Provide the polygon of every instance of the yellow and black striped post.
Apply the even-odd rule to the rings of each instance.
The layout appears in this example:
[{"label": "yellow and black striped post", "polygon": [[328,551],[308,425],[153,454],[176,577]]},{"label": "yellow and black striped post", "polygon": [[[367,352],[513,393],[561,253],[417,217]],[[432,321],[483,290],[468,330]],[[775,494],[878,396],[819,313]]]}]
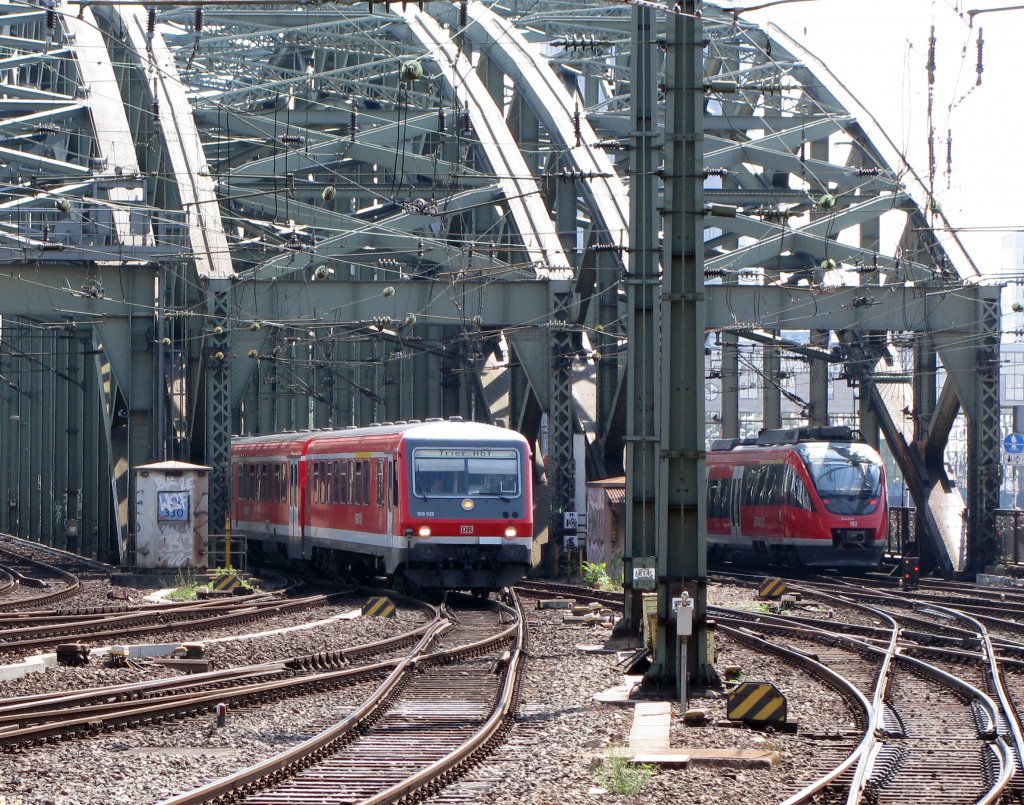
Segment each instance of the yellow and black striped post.
[{"label": "yellow and black striped post", "polygon": [[362,609],[362,616],[381,617],[394,617],[396,613],[396,609],[395,605],[389,598],[381,596],[374,596],[367,600]]},{"label": "yellow and black striped post", "polygon": [[734,721],[740,721],[750,724],[785,724],[787,717],[787,702],[785,696],[770,682],[742,682],[729,693],[727,700],[727,719]]},{"label": "yellow and black striped post", "polygon": [[770,577],[762,580],[759,585],[758,590],[758,596],[762,599],[777,599],[787,592],[787,585],[781,578],[775,577]]},{"label": "yellow and black striped post", "polygon": [[236,574],[224,574],[215,578],[212,584],[212,589],[219,591],[233,590],[235,588],[240,586],[242,582]]}]

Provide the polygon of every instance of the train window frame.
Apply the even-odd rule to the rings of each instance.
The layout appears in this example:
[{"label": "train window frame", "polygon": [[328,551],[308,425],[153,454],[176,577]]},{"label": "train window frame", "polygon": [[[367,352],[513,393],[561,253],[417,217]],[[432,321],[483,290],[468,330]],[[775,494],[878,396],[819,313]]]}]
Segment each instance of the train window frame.
[{"label": "train window frame", "polygon": [[350,503],[350,461],[345,459],[340,462],[342,471],[341,478],[341,492],[340,503],[346,505]]},{"label": "train window frame", "polygon": [[370,505],[371,501],[370,489],[371,473],[370,463],[369,459],[362,459],[363,466],[363,505]]},{"label": "train window frame", "polygon": [[376,499],[376,505],[382,508],[385,504],[385,485],[384,481],[385,477],[385,462],[381,459],[375,460],[376,466]]},{"label": "train window frame", "polygon": [[362,489],[362,462],[358,460],[354,462],[353,485],[353,505],[362,505],[362,502],[360,498]]}]

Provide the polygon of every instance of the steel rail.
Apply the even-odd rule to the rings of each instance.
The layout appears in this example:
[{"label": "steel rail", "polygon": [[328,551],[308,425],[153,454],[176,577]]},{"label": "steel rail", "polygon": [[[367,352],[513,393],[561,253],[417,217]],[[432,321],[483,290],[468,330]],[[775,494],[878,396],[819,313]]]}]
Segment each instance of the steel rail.
[{"label": "steel rail", "polygon": [[[946,687],[959,692],[967,698],[978,702],[988,719],[988,726],[979,732],[979,738],[993,746],[1001,767],[996,782],[982,798],[976,800],[975,805],[987,805],[996,801],[1012,776],[1014,770],[1009,747],[998,733],[998,709],[994,701],[985,693],[972,685],[932,664],[903,653],[896,653],[892,660],[912,666],[920,673],[931,677]],[[736,613],[741,616],[737,620],[748,628],[759,628],[765,631],[783,633],[796,633],[809,638],[823,637],[861,646],[870,653],[883,654],[884,650],[870,643],[832,633],[827,630],[804,626],[793,627],[788,625],[761,621],[752,627],[743,616],[748,613]],[[797,805],[811,801],[811,797],[827,785],[822,778],[786,800],[779,805]],[[861,802],[860,794],[851,786],[849,803]],[[872,752],[863,759],[870,763],[876,753]],[[779,651],[786,651],[766,643]],[[719,629],[724,624],[719,620]]]},{"label": "steel rail", "polygon": [[[873,706],[855,684],[825,665],[805,654],[778,646],[741,629],[731,627],[718,620],[716,628],[739,640],[755,644],[763,650],[782,655],[794,662],[809,668],[830,682],[833,687],[854,700],[862,707],[867,725],[864,734],[856,747],[840,764],[818,779],[784,801],[781,805],[794,805],[809,802],[814,795],[830,785],[862,758],[874,744],[875,738],[873,731],[877,722]],[[841,638],[855,644],[860,642],[852,638]]]},{"label": "steel rail", "polygon": [[[1016,755],[1017,762],[1024,769],[1024,734],[1016,710],[1002,682],[998,658],[990,636],[986,628],[980,621],[969,615],[947,607],[935,606],[953,617],[971,624],[977,631],[981,641],[981,646],[989,677],[989,681],[1013,741],[1013,751]],[[1006,787],[1010,784],[1016,770],[1016,765],[1008,755],[1009,747],[1001,758],[1002,766],[1000,777],[993,785],[988,796],[978,801],[978,805],[985,805],[998,801]],[[996,725],[997,743],[1003,742]]]},{"label": "steel rail", "polygon": [[[187,696],[196,697],[199,691],[183,692],[195,688],[216,689],[214,696],[238,698],[240,688],[228,689],[225,685],[258,676],[307,670],[326,672],[348,663],[355,657],[392,650],[418,640],[432,625],[428,623],[400,635],[336,651],[297,656],[292,658],[190,675],[184,679],[176,678],[94,688],[71,692],[62,691],[0,700],[0,731],[4,731],[4,724],[14,722],[26,727],[28,722],[58,715],[89,713],[97,715],[112,712],[118,716],[151,704],[170,704]],[[312,679],[328,680],[323,676],[309,675],[289,680],[296,686],[300,686]],[[437,621],[440,612],[433,606],[415,602]],[[64,729],[74,729],[81,716],[77,715],[72,719],[64,719]],[[128,711],[117,711],[127,701],[133,701]],[[0,734],[0,743],[10,736]],[[347,669],[355,673],[362,669]]]},{"label": "steel rail", "polygon": [[226,690],[220,689],[204,693],[190,693],[172,694],[156,700],[152,699],[91,705],[74,711],[83,715],[67,718],[51,721],[19,728],[0,731],[0,751],[14,751],[21,746],[43,740],[65,739],[81,733],[92,734],[140,723],[209,711],[219,703],[236,703],[264,697],[269,694],[294,693],[307,689],[321,690],[342,683],[349,683],[379,676],[394,668],[402,660],[386,660],[358,667],[250,684]]},{"label": "steel rail", "polygon": [[22,555],[5,547],[0,546],[0,554],[28,564],[59,576],[67,582],[67,586],[59,591],[12,601],[7,601],[0,605],[0,610],[7,610],[32,604],[39,604],[58,601],[71,596],[78,592],[81,587],[80,579],[72,573],[27,556]]},{"label": "steel rail", "polygon": [[[846,644],[851,650],[882,654],[870,704],[864,699],[867,724],[863,738],[857,748],[840,765],[785,800],[781,805],[796,805],[810,801],[814,796],[830,785],[855,764],[856,768],[847,798],[848,805],[859,802],[864,788],[870,776],[871,766],[879,745],[879,728],[884,712],[884,700],[900,638],[900,627],[888,613],[870,606],[847,600],[835,595],[836,602],[861,610],[890,623],[889,636],[884,649],[856,638],[837,634],[814,626],[803,625],[799,627],[802,632],[837,639]],[[776,628],[792,628],[782,625]],[[845,682],[849,682],[837,674]]]},{"label": "steel rail", "polygon": [[[0,632],[0,651],[20,651],[63,643],[75,638],[82,640],[94,640],[100,638],[113,638],[131,634],[144,634],[171,630],[184,627],[194,627],[208,628],[212,626],[247,622],[286,612],[309,608],[322,604],[329,596],[317,596],[298,601],[272,602],[264,606],[246,605],[236,610],[221,614],[206,615],[205,610],[197,610],[197,617],[167,620],[164,611],[150,616],[144,612],[132,613],[128,616],[79,622],[82,629],[76,631],[68,627],[60,629],[61,634],[55,635],[53,627],[30,627],[24,630],[16,629]],[[46,637],[33,637],[17,640],[1,640],[4,635],[14,635],[19,634],[50,635]],[[123,628],[103,629],[112,622],[123,624]],[[128,621],[145,621],[132,626]],[[155,618],[157,622],[150,622]]]},{"label": "steel rail", "polygon": [[406,657],[398,661],[389,675],[366,701],[343,721],[290,749],[240,771],[188,792],[161,801],[158,805],[196,805],[257,787],[260,782],[284,775],[297,764],[324,756],[356,729],[370,721],[400,689],[408,674],[415,670],[418,656],[441,634],[452,627],[453,621],[445,615],[435,622]]},{"label": "steel rail", "polygon": [[[408,656],[396,662],[395,668],[382,685],[356,711],[340,723],[298,746],[254,766],[195,790],[165,801],[159,805],[193,805],[227,796],[243,796],[267,781],[275,781],[332,753],[353,730],[374,720],[404,685],[409,672],[427,665],[448,663],[459,658],[476,656],[513,638],[521,647],[525,632],[525,620],[519,611],[497,603],[498,611],[510,613],[516,619],[512,625],[484,638],[441,651],[428,652],[430,645],[443,629],[453,628],[459,620],[455,614],[446,608],[444,625],[424,636]],[[500,729],[500,724],[513,706],[516,687],[514,680],[510,682],[509,667],[515,670],[519,667],[519,656],[507,652],[503,664],[506,675],[497,708],[502,713],[496,717],[494,711],[485,724],[483,739],[464,742],[462,748],[431,765],[432,775],[425,769],[394,787],[410,786],[409,791],[414,790],[465,762],[468,757],[492,740]]]},{"label": "steel rail", "polygon": [[451,752],[405,780],[370,798],[363,800],[359,805],[383,805],[411,795],[431,783],[441,778],[451,770],[466,762],[496,738],[507,724],[509,716],[514,710],[518,697],[519,673],[526,636],[526,617],[518,598],[513,590],[506,590],[511,606],[498,605],[517,619],[514,625],[514,642],[504,666],[504,680],[501,691],[492,714],[476,733]]}]

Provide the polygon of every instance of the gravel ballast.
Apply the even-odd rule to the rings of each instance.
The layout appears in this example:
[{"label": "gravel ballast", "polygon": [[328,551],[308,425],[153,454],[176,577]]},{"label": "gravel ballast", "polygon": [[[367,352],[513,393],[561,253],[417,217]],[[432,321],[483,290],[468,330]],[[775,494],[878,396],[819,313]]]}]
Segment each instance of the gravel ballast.
[{"label": "gravel ballast", "polygon": [[[790,792],[816,746],[813,740],[794,735],[712,726],[725,714],[724,698],[693,699],[689,704],[708,712],[708,726],[683,726],[675,704],[672,735],[673,749],[735,747],[773,752],[778,756],[771,769],[725,768],[691,764],[688,768],[655,769],[637,796],[608,793],[610,756],[626,746],[633,716],[633,706],[599,704],[593,695],[624,682],[615,654],[586,652],[579,646],[601,643],[609,634],[601,627],[564,624],[564,612],[532,609],[534,602],[527,598],[530,630],[529,654],[518,722],[499,749],[444,795],[445,801],[561,805],[596,802],[688,802],[741,803],[777,801]],[[24,805],[82,805],[96,803],[154,803],[285,749],[347,713],[370,691],[370,684],[231,711],[226,728],[216,728],[214,714],[25,750],[0,757],[0,792],[10,801],[20,796]],[[220,643],[210,642],[213,636],[173,632],[173,640],[204,640],[218,668],[363,644],[407,629],[424,619],[418,611],[401,610],[398,619],[338,619],[307,629]],[[850,716],[835,693],[778,661],[718,636],[718,664],[741,665],[747,678],[767,678],[789,697],[789,716],[810,732],[833,732],[849,725]],[[4,698],[32,692],[109,684],[169,673],[164,669],[60,668],[16,682],[0,683]],[[262,632],[301,621],[320,621],[346,609],[342,606],[235,627],[230,631]],[[757,608],[752,589],[712,584],[708,592],[712,603],[739,608]]]}]

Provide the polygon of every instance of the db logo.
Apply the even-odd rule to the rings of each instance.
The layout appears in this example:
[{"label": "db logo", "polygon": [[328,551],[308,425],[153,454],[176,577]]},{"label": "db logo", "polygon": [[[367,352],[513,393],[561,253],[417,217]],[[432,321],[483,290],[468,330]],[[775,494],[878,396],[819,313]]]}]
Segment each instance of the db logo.
[{"label": "db logo", "polygon": [[474,530],[473,525],[461,525],[460,528],[460,534],[473,534]]}]

